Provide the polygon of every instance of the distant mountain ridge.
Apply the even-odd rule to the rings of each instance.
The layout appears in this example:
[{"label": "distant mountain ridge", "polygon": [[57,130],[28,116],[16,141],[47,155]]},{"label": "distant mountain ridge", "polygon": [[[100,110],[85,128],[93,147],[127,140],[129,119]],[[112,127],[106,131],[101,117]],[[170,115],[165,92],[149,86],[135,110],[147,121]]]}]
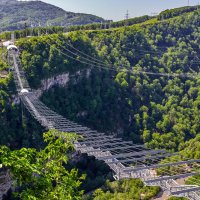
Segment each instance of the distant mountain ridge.
[{"label": "distant mountain ridge", "polygon": [[83,25],[86,24],[104,22],[105,20],[100,17],[88,14],[76,13],[66,11],[60,8],[50,4],[45,3],[41,1],[27,1],[7,0],[0,0],[0,31],[10,31],[15,30],[22,29],[26,26],[30,27],[33,26],[40,26],[38,25],[45,26],[47,25],[62,26]]}]

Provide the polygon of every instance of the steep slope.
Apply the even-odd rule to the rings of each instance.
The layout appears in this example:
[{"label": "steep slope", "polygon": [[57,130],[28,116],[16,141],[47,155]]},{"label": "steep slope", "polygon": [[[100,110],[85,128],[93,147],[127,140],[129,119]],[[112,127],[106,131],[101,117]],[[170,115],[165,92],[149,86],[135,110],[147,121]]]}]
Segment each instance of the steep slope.
[{"label": "steep slope", "polygon": [[[17,44],[24,50],[22,53],[22,62],[30,83],[31,87],[38,87],[41,79],[47,78],[63,72],[69,72],[73,73],[84,68],[92,67],[81,63],[78,61],[89,62],[88,59],[84,60],[80,54],[72,48],[69,48],[69,42],[75,47],[89,55],[100,59],[106,63],[112,64],[117,70],[120,66],[134,72],[131,74],[124,72],[111,72],[91,69],[90,77],[86,76],[73,80],[69,83],[67,88],[54,88],[43,96],[45,103],[68,118],[72,119],[98,130],[117,133],[130,138],[136,142],[144,142],[154,148],[166,148],[174,151],[183,148],[185,141],[193,138],[200,133],[199,121],[200,117],[199,110],[199,75],[192,78],[182,76],[178,77],[170,77],[150,76],[146,74],[140,75],[133,73],[136,71],[145,71],[157,73],[178,73],[182,74],[187,73],[199,73],[199,42],[200,38],[199,31],[199,11],[182,14],[178,17],[161,21],[143,26],[135,26],[109,30],[73,32],[64,37],[56,36],[46,36],[30,38],[25,38]],[[62,49],[63,45],[67,50]],[[74,60],[69,58],[74,56]],[[74,54],[69,53],[73,50]]]},{"label": "steep slope", "polygon": [[[198,10],[190,13],[185,13],[178,16],[173,14],[175,18],[163,20],[143,26],[135,26],[103,31],[102,30],[70,33],[62,37],[59,35],[25,38],[19,41],[18,45],[24,50],[21,55],[24,69],[32,87],[39,87],[40,80],[64,72],[70,72],[74,78],[71,79],[67,87],[54,87],[43,95],[43,101],[53,109],[66,117],[99,130],[118,133],[125,137],[131,138],[135,143],[139,142],[143,142],[153,148],[165,148],[172,151],[184,149],[191,158],[199,158],[200,153],[199,142],[200,128],[199,124],[200,118],[200,104],[199,47],[200,36],[199,32],[200,22],[200,14]],[[78,61],[89,62],[87,56],[87,61],[80,55],[79,50],[106,63],[116,67],[116,72],[100,69],[101,65],[92,65],[100,67],[92,69],[91,65],[82,64]],[[5,100],[0,103],[2,103],[1,110],[2,122],[0,131],[0,135],[5,136],[4,132],[11,134],[3,127],[8,127],[10,119],[14,116],[4,118],[4,113],[8,113],[8,110],[4,111],[5,107],[9,103],[5,94],[1,92]],[[156,73],[185,74],[192,73],[194,77],[179,76],[175,77],[143,74],[139,74],[139,71],[144,71]],[[90,69],[90,73],[83,76],[80,75],[74,76],[74,72],[80,71],[85,68]],[[119,72],[120,67],[133,73]],[[40,137],[36,138],[34,132],[34,139],[32,143],[39,141]],[[10,127],[14,130],[24,123],[18,123],[16,127]],[[69,43],[80,50],[69,47]],[[118,195],[127,195],[122,193],[121,187]],[[143,194],[143,190],[137,190],[138,194]],[[32,133],[36,126],[30,126]],[[104,193],[101,190],[99,195],[104,197]],[[15,139],[5,138],[6,139],[11,142]],[[107,195],[113,197],[112,191]],[[25,130],[20,135],[25,135],[24,133],[29,131]],[[131,193],[138,195],[133,189]],[[118,192],[118,189],[113,189],[111,184],[111,189]],[[31,140],[28,137],[24,142]],[[20,142],[24,137],[19,138]],[[4,85],[1,90],[5,90]],[[75,55],[69,52],[73,51]]]},{"label": "steep slope", "polygon": [[[199,77],[197,74],[194,78],[185,76],[169,77],[164,77],[157,75],[139,74],[134,72],[144,71],[154,73],[176,74],[199,73],[199,35],[198,30],[200,26],[199,11],[194,11],[175,18],[144,26],[145,27],[127,27],[116,30],[98,31],[94,31],[68,34],[66,38],[49,38],[49,36],[41,38],[33,38],[32,41],[24,39],[22,47],[27,50],[22,53],[22,59],[26,72],[32,76],[30,82],[35,86],[41,78],[40,76],[47,76],[67,70],[77,70],[77,68],[89,67],[91,66],[82,65],[77,61],[90,62],[83,59],[83,56],[72,48],[69,48],[66,43],[70,41],[73,46],[86,53],[95,57],[99,56],[104,62],[116,67],[116,69],[125,68],[133,73],[119,72],[112,72],[100,71],[93,69],[89,78],[83,77],[81,81],[77,82],[76,80],[69,83],[67,88],[55,88],[45,94],[43,101],[54,109],[70,119],[78,121],[101,131],[105,131],[117,133],[130,138],[136,143],[140,141],[146,143],[153,148],[164,148],[176,151],[183,148],[184,142],[198,135],[200,131],[199,122],[200,118],[199,109]],[[77,57],[68,51],[72,51],[77,54]],[[75,61],[66,56],[74,57]],[[62,49],[63,45],[67,50]],[[31,55],[34,50],[34,55]]]},{"label": "steep slope", "polygon": [[0,3],[0,31],[12,30],[21,29],[25,27],[26,26],[30,27],[32,24],[32,26],[36,26],[41,25],[41,26],[49,24],[57,26],[60,25],[66,26],[87,24],[90,23],[97,23],[103,21],[104,21],[104,19],[93,15],[77,13],[69,12],[65,11],[62,9],[52,5],[45,3],[41,1],[27,1],[5,0],[1,0]]}]

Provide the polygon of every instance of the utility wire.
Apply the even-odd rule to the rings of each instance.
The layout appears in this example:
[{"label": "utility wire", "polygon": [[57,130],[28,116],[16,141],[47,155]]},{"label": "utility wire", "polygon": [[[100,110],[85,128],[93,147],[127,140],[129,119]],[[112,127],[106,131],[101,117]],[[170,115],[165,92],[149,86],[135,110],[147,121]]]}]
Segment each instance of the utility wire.
[{"label": "utility wire", "polygon": [[[98,59],[94,58],[91,56],[83,52],[76,48],[72,45],[63,40],[63,38],[59,36],[59,33],[57,37],[59,38],[59,39],[64,41],[66,45],[78,52],[83,55],[89,57],[90,60],[87,59],[90,63],[91,59],[95,60],[95,64],[96,63],[100,65],[109,65],[104,62]],[[157,54],[161,55],[165,52],[159,51],[161,52],[158,52],[146,50],[135,49],[135,51],[133,48],[125,47],[122,46],[122,48],[133,50],[134,50],[134,53],[138,54],[136,55],[140,55],[142,56],[138,56],[136,57],[140,58],[144,57],[141,55],[148,55],[148,53]],[[68,49],[66,49],[63,45],[62,48],[68,51],[70,50]],[[53,33],[57,34],[52,28],[51,30]],[[74,52],[71,53],[74,54]],[[85,56],[84,59],[86,59]],[[140,52],[145,52],[143,53]],[[99,62],[96,62],[97,61]]]},{"label": "utility wire", "polygon": [[[149,72],[145,71],[133,70],[131,71],[125,68],[121,69],[123,68],[119,67],[119,70],[115,70],[117,69],[113,67],[109,68],[108,69],[108,65],[102,66],[94,66],[94,63],[83,61],[85,60],[80,60],[63,52],[59,49],[55,47],[55,49],[56,49],[61,52],[61,54],[65,55],[67,57],[77,61],[83,64],[89,65],[95,67],[95,68],[99,68],[113,71],[118,72],[125,72],[133,74],[139,74],[152,75],[156,76],[173,77],[177,77],[188,78],[192,78],[199,77],[199,75],[198,73],[194,74],[190,73],[161,73]],[[49,38],[54,39],[54,38],[50,37],[52,36],[47,35]],[[78,56],[83,59],[83,57],[76,54],[76,56]],[[50,47],[52,45],[48,43],[47,43]],[[62,45],[58,44],[58,45],[62,47]]]},{"label": "utility wire", "polygon": [[[82,56],[86,56],[87,57],[93,61],[97,62],[98,64],[102,63],[100,64],[107,65],[106,63],[102,61],[87,54],[82,51],[80,51],[80,50],[76,48],[72,45],[63,40],[63,38],[59,36],[59,33],[57,37],[59,38],[59,39],[64,41],[66,45],[80,53]],[[51,30],[52,32],[56,34],[56,33],[52,28]],[[67,49],[63,47],[63,49],[66,49],[67,51]]]}]

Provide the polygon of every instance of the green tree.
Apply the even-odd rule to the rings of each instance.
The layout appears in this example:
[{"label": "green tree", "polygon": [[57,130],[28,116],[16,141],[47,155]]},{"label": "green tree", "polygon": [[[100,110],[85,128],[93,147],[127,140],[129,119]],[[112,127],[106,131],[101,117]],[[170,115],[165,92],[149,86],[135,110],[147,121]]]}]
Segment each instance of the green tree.
[{"label": "green tree", "polygon": [[187,198],[181,197],[171,197],[167,200],[187,200]]},{"label": "green tree", "polygon": [[124,180],[117,181],[111,182],[107,182],[105,187],[102,191],[102,189],[97,189],[93,194],[93,199],[96,200],[120,200],[124,199],[135,200],[145,199],[146,200],[152,199],[152,197],[154,197],[159,193],[160,189],[159,187],[152,187],[144,186],[143,182],[141,180],[137,179],[126,179]]},{"label": "green tree", "polygon": [[47,200],[45,199],[54,200],[64,200],[69,199],[77,200],[81,199],[83,192],[78,189],[81,184],[81,180],[85,177],[78,177],[78,172],[75,168],[68,172],[66,169],[69,157],[75,149],[72,142],[78,139],[76,135],[72,133],[65,133],[53,130],[43,134],[44,140],[47,144],[45,148],[39,151],[35,149],[27,148],[23,148],[19,150],[15,150],[13,151],[3,145],[0,149],[0,162],[5,168],[9,169],[13,179],[16,181],[15,188],[20,188],[20,190],[15,189],[15,195],[23,200]]}]

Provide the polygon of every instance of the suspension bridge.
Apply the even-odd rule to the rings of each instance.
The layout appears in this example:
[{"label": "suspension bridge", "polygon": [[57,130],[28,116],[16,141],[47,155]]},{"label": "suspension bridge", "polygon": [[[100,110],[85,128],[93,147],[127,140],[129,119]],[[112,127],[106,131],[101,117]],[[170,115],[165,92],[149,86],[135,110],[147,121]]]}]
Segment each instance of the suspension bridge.
[{"label": "suspension bridge", "polygon": [[[82,137],[74,144],[77,152],[88,154],[90,156],[95,156],[96,159],[104,161],[112,170],[114,173],[114,178],[118,180],[126,178],[140,178],[148,186],[158,186],[170,196],[185,197],[192,200],[200,200],[199,191],[200,193],[200,188],[198,184],[194,185],[181,185],[175,180],[186,179],[195,175],[198,175],[198,171],[192,170],[192,164],[196,164],[200,163],[200,159],[184,159],[183,161],[178,153],[169,153],[164,150],[157,150],[151,149],[139,144],[135,144],[131,141],[125,141],[121,138],[116,137],[113,135],[107,135],[104,133],[100,133],[87,127],[80,125],[65,118],[50,109],[39,100],[29,86],[24,73],[21,67],[20,59],[18,53],[12,49],[8,51],[8,55],[10,63],[9,64],[13,69],[14,79],[19,96],[23,104],[32,116],[44,127],[48,130],[58,130],[64,132],[74,132]],[[171,157],[173,158],[168,162],[161,162],[163,159]],[[170,167],[173,166],[181,172],[175,173]],[[157,174],[157,170],[158,168],[162,175]]]}]

